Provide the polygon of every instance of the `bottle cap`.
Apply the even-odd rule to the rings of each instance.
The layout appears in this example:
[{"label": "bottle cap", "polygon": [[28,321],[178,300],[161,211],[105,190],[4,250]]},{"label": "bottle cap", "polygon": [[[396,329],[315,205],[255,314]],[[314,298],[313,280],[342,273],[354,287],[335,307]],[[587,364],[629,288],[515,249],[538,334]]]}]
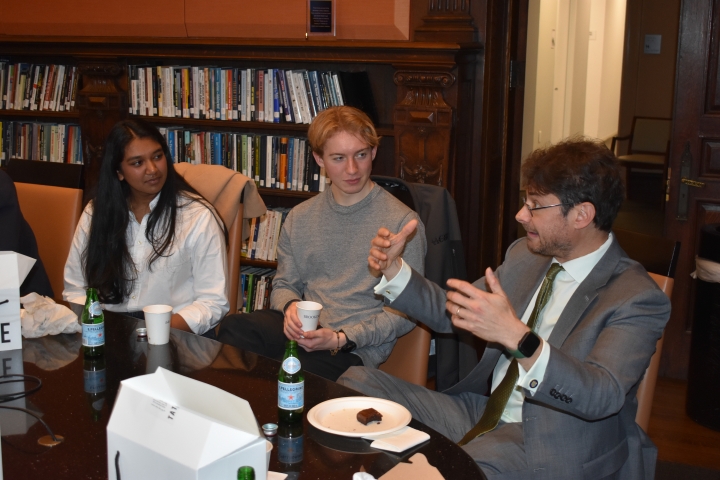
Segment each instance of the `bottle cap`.
[{"label": "bottle cap", "polygon": [[147,329],[143,327],[139,328],[137,328],[136,331],[138,337],[147,337]]},{"label": "bottle cap", "polygon": [[273,436],[277,434],[278,426],[277,424],[271,423],[267,423],[261,426],[265,435],[269,437]]}]

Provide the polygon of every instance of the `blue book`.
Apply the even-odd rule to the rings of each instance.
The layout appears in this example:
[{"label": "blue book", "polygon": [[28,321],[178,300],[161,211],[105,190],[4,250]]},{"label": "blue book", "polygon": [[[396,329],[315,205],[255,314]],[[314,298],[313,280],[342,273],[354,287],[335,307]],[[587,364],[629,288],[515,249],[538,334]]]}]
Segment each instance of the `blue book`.
[{"label": "blue book", "polygon": [[279,94],[276,69],[271,69],[271,74],[273,89],[273,123],[280,123],[280,105]]},{"label": "blue book", "polygon": [[174,130],[168,130],[167,133],[166,138],[168,145],[169,150],[171,155],[171,159],[170,159],[172,163],[177,163],[175,152],[175,139]]},{"label": "blue book", "polygon": [[192,163],[193,159],[192,145],[191,138],[191,133],[188,129],[183,131],[184,136],[185,154],[185,158],[183,161],[190,163]]},{"label": "blue book", "polygon": [[223,165],[222,156],[222,134],[218,133],[212,133],[212,159],[211,163],[215,165]]}]

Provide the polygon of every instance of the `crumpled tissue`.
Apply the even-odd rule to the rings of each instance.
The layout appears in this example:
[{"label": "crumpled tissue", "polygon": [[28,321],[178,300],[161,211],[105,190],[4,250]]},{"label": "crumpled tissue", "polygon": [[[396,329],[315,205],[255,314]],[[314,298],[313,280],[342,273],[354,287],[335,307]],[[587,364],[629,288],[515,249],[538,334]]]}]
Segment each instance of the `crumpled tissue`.
[{"label": "crumpled tissue", "polygon": [[54,335],[62,333],[68,334],[81,332],[82,328],[75,313],[63,305],[57,304],[51,299],[40,295],[36,293],[31,293],[19,299],[24,308],[21,311],[21,333],[26,338],[36,338],[48,335]]}]

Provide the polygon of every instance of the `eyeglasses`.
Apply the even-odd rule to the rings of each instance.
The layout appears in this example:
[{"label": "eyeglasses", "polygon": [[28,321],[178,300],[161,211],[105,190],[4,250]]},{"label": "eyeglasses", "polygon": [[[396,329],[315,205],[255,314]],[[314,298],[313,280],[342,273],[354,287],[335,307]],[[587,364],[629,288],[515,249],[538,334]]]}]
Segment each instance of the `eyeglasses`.
[{"label": "eyeglasses", "polygon": [[523,206],[527,208],[530,213],[531,217],[533,216],[533,211],[536,210],[540,210],[549,208],[554,207],[568,205],[574,205],[574,203],[560,203],[551,205],[535,207],[530,207],[530,206],[527,202],[527,198],[523,196],[522,200]]}]

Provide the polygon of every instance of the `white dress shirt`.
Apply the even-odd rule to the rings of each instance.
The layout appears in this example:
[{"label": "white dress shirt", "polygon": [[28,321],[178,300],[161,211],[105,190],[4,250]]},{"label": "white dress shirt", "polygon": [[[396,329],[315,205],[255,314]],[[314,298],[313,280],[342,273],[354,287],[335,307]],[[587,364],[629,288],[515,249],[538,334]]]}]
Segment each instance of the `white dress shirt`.
[{"label": "white dress shirt", "polygon": [[[180,314],[194,333],[202,334],[215,326],[229,310],[226,291],[227,265],[224,235],[218,222],[211,211],[198,201],[189,201],[183,198],[180,203],[187,203],[177,209],[175,237],[166,255],[159,257],[148,269],[148,261],[152,253],[152,246],[145,235],[149,213],[144,216],[141,223],[137,222],[134,214],[130,212],[126,241],[137,272],[132,291],[123,303],[103,305],[104,309],[117,312],[129,312],[140,311],[146,306],[156,304],[172,305],[174,313]],[[84,302],[86,283],[83,273],[81,257],[86,245],[92,219],[92,203],[88,203],[78,224],[64,272],[64,300],[79,303]],[[150,204],[151,212],[157,204],[159,195]]]},{"label": "white dress shirt", "polygon": [[[528,372],[518,363],[519,375],[516,388],[510,397],[501,418],[502,422],[522,422],[522,405],[527,391],[532,397],[542,382],[550,357],[550,349],[544,344],[551,334],[558,319],[571,297],[609,248],[612,242],[612,233],[600,248],[586,255],[561,264],[565,270],[559,272],[554,282],[551,296],[539,317],[534,330],[542,340],[540,355]],[[391,302],[399,296],[407,285],[411,277],[411,268],[403,263],[401,270],[390,282],[383,276],[380,282],[375,288],[375,293],[384,296]],[[506,351],[500,358],[493,372],[492,391],[496,389],[504,377],[513,357]],[[527,325],[542,284],[535,292],[521,319]],[[560,262],[553,258],[554,263]]]}]

